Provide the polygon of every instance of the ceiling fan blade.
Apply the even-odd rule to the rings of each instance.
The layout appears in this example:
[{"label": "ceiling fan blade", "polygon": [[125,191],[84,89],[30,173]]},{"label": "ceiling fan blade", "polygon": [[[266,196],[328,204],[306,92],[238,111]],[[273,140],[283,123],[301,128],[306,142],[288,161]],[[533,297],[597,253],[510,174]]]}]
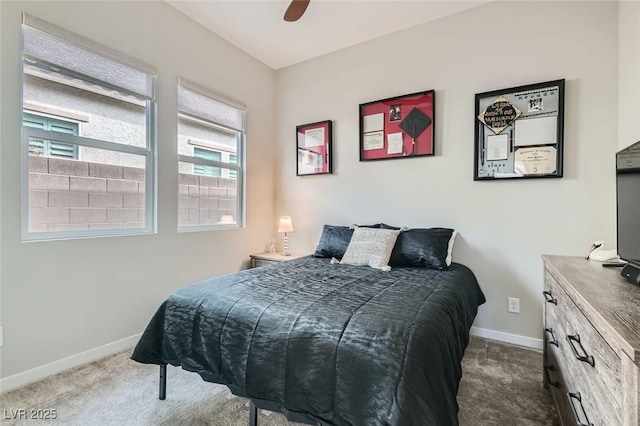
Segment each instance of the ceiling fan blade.
[{"label": "ceiling fan blade", "polygon": [[284,20],[288,22],[292,22],[296,21],[302,17],[308,6],[311,0],[292,0],[284,15]]}]

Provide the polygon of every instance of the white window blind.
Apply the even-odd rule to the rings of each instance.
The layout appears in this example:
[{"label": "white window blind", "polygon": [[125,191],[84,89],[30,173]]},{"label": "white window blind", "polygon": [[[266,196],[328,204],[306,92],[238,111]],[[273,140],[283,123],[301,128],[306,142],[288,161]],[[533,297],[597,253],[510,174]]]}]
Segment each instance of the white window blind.
[{"label": "white window blind", "polygon": [[80,36],[24,13],[23,18],[23,55],[27,61],[34,60],[31,65],[36,66],[47,72],[83,76],[97,83],[102,83],[109,88],[123,90],[128,93],[151,99],[153,95],[153,80],[157,73],[156,68],[139,61]]},{"label": "white window blind", "polygon": [[240,131],[244,131],[244,116],[246,111],[246,107],[223,98],[211,92],[207,89],[182,79],[179,80],[178,103],[179,111],[193,116],[198,117],[229,128],[235,130]]},{"label": "white window blind", "polygon": [[245,208],[244,204],[245,148],[245,124],[246,108],[242,105],[224,98],[203,87],[180,78],[178,84],[178,145],[179,177],[178,230],[183,231],[193,231],[244,226]]}]

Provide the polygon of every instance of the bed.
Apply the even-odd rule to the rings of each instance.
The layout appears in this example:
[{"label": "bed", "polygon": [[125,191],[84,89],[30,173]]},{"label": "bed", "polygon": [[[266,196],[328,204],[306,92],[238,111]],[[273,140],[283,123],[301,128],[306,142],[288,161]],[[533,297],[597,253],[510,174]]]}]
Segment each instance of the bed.
[{"label": "bed", "polygon": [[178,290],[167,298],[154,315],[135,348],[131,358],[137,362],[161,365],[161,400],[164,396],[162,381],[168,363],[199,374],[203,380],[225,385],[236,395],[251,400],[251,421],[255,423],[255,407],[281,412],[291,421],[321,425],[458,425],[456,396],[462,372],[461,362],[469,337],[469,330],[484,296],[471,269],[453,262],[445,271],[420,267],[395,267],[388,271],[362,266],[335,263],[332,259],[309,256],[277,264],[237,272],[203,281]]}]

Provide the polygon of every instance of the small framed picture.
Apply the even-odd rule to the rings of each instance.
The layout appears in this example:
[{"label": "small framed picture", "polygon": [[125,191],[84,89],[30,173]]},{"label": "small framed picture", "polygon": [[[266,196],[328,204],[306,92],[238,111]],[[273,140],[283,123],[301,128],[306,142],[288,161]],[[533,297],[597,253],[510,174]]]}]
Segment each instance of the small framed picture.
[{"label": "small framed picture", "polygon": [[332,174],[332,120],[326,120],[319,122],[296,126],[297,165],[296,170],[297,176],[324,174]]},{"label": "small framed picture", "polygon": [[433,90],[411,94],[360,104],[360,161],[365,161],[434,155],[435,94]]}]

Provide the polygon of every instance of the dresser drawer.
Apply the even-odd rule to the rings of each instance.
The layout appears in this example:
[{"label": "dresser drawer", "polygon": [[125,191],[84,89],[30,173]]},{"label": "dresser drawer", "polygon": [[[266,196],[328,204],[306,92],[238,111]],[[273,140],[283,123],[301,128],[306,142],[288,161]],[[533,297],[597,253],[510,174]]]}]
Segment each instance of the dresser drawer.
[{"label": "dresser drawer", "polygon": [[559,417],[563,426],[576,425],[575,417],[569,404],[567,383],[563,373],[562,367],[558,361],[558,349],[554,346],[548,346],[545,356],[544,365],[544,381],[551,391],[554,402],[556,406]]},{"label": "dresser drawer", "polygon": [[545,325],[554,328],[563,328],[563,322],[565,321],[563,313],[566,310],[567,302],[570,301],[566,293],[560,286],[555,279],[549,272],[545,270],[545,285],[544,296],[545,300],[544,305],[545,321]]},{"label": "dresser drawer", "polygon": [[571,392],[579,392],[582,397],[582,403],[591,423],[616,426],[621,424],[621,413],[622,407],[621,394],[621,360],[608,344],[572,301],[567,299],[564,328],[561,335],[557,336],[558,340],[564,343],[560,347],[560,362],[565,373],[569,373],[567,379],[568,383],[571,387]]},{"label": "dresser drawer", "polygon": [[567,302],[570,300],[565,292],[556,281],[554,277],[545,270],[544,313],[544,328],[543,336],[545,344],[550,347],[552,346],[561,351],[568,343],[566,340],[566,320],[563,313],[566,311]]}]

